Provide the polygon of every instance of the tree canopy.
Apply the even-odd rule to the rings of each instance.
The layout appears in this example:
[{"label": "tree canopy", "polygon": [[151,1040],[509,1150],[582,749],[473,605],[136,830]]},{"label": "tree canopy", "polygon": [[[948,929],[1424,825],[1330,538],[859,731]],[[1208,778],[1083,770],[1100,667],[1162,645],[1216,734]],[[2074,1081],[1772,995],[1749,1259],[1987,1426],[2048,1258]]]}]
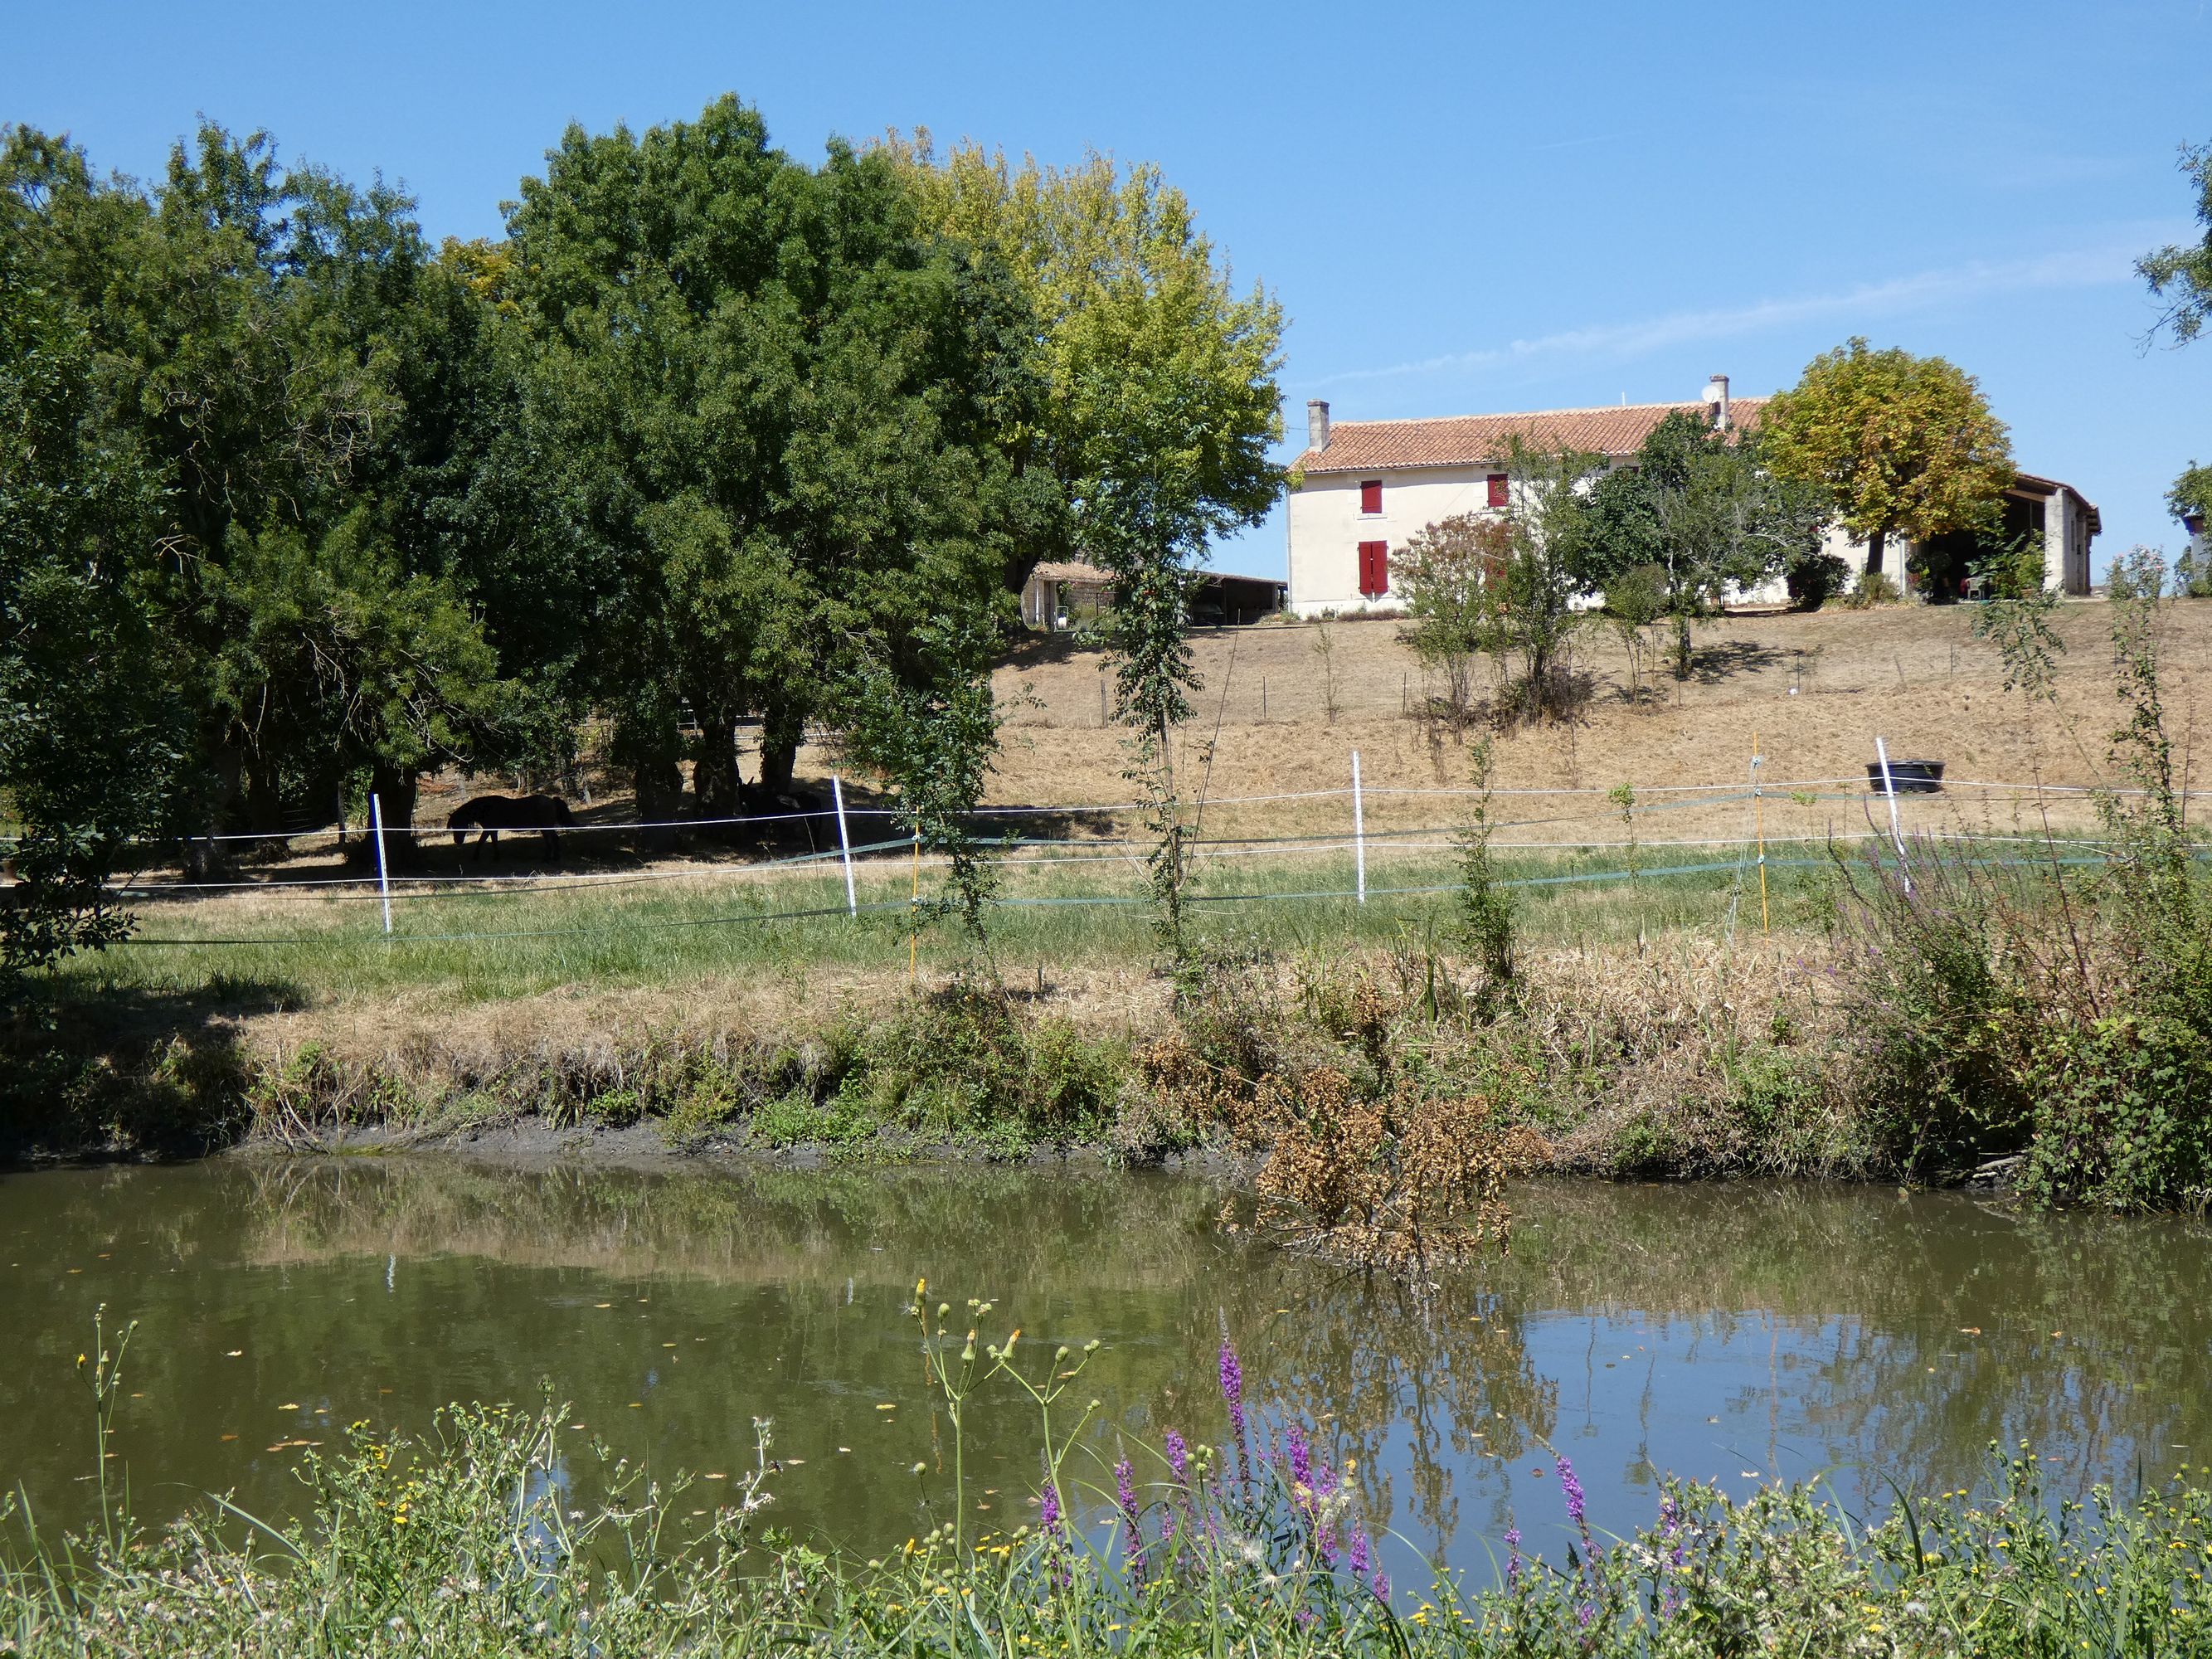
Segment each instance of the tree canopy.
[{"label": "tree canopy", "polygon": [[1862,337],[1813,360],[1795,387],[1775,395],[1762,411],[1759,429],[1765,462],[1778,476],[1813,485],[1833,501],[1846,530],[1869,544],[1867,570],[1880,573],[1887,539],[1901,533],[1920,541],[1947,532],[1984,527],[1994,520],[2014,475],[2006,428],[1991,413],[1973,378],[1940,356],[1917,357],[1898,349],[1872,349]]},{"label": "tree canopy", "polygon": [[1593,482],[1577,575],[1612,599],[1618,589],[1635,587],[1639,611],[1647,591],[1656,583],[1660,615],[1674,623],[1674,672],[1688,674],[1692,622],[1718,610],[1731,592],[1750,591],[1779,577],[1790,580],[1793,592],[1821,586],[1814,577],[1823,528],[1833,509],[1823,490],[1776,469],[1758,432],[1723,431],[1688,410],[1673,410],[1652,428],[1630,465],[1616,467]]},{"label": "tree canopy", "polygon": [[1037,326],[1043,398],[1020,451],[1024,461],[1048,469],[1062,492],[1061,546],[1106,570],[1115,589],[1109,635],[1116,660],[1117,714],[1132,731],[1133,775],[1146,787],[1158,842],[1151,866],[1164,934],[1180,952],[1183,833],[1170,732],[1188,716],[1198,680],[1182,635],[1192,574],[1212,538],[1264,517],[1284,483],[1267,450],[1279,436],[1281,307],[1261,286],[1241,295],[1181,195],[1150,165],[1123,170],[1101,155],[1062,171],[963,143],[939,161],[926,131],[908,139],[893,133],[878,148],[912,183],[930,225],[1002,259],[1028,301]]},{"label": "tree canopy", "polygon": [[[583,720],[604,716],[645,820],[734,817],[791,787],[794,756],[811,728],[890,780],[903,823],[954,854],[957,908],[979,937],[982,880],[964,835],[997,741],[990,681],[1021,582],[1040,556],[1079,551],[1111,568],[1124,594],[1124,708],[1156,735],[1182,717],[1192,681],[1180,640],[1187,579],[1212,535],[1261,517],[1275,497],[1279,309],[1261,289],[1240,295],[1181,197],[1151,167],[1014,168],[968,147],[939,162],[926,143],[830,146],[816,167],[774,148],[757,112],[726,96],[689,122],[564,134],[508,206],[502,239],[428,246],[404,194],[282,159],[271,138],[204,125],[151,181],[98,174],[77,147],[25,126],[0,133],[0,809],[26,881],[3,912],[9,972],[118,935],[106,881],[133,842],[155,837],[208,866],[244,836],[278,837],[378,799],[388,825],[410,823],[417,780],[443,767],[559,772],[574,762]],[[740,789],[738,725],[758,724],[758,774]]]},{"label": "tree canopy", "polygon": [[674,814],[682,706],[696,715],[699,810],[712,817],[738,811],[732,738],[740,718],[763,722],[763,784],[783,790],[806,722],[836,715],[838,690],[864,659],[900,678],[927,679],[946,659],[923,641],[944,625],[1011,613],[1007,593],[1049,541],[1063,502],[1054,477],[1026,463],[1042,402],[1033,317],[1019,286],[995,254],[932,227],[892,160],[835,144],[823,167],[811,170],[771,148],[757,113],[726,97],[695,121],[593,136],[573,126],[511,214],[511,291],[530,341],[522,427],[544,436],[521,461],[567,568],[583,575],[571,594],[591,646],[578,668],[589,696],[614,716],[619,753],[636,768],[641,811],[650,819]]}]

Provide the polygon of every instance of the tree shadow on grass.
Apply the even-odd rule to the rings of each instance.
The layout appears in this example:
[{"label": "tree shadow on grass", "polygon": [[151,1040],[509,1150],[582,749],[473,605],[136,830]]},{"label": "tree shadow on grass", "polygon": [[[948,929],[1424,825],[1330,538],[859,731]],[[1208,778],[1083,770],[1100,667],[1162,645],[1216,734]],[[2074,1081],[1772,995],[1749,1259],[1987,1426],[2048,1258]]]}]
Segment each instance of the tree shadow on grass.
[{"label": "tree shadow on grass", "polygon": [[1692,673],[1700,684],[1716,685],[1739,675],[1762,672],[1782,665],[1790,653],[1776,647],[1745,641],[1733,641],[1695,648],[1692,657]]},{"label": "tree shadow on grass", "polygon": [[250,1123],[248,1062],[239,1036],[239,1024],[250,1016],[301,1006],[306,994],[288,981],[218,975],[202,986],[181,989],[41,981],[0,1009],[0,1164],[93,1158],[160,1158],[199,1156],[237,1142]]}]

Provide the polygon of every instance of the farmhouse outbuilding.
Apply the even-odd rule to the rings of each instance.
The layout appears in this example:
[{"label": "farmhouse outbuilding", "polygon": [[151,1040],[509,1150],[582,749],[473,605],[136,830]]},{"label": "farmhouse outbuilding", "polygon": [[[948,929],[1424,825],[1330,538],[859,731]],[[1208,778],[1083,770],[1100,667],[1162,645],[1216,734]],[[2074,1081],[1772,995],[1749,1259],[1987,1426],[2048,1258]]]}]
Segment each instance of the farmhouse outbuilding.
[{"label": "farmhouse outbuilding", "polygon": [[[1113,580],[1107,572],[1084,562],[1042,562],[1035,567],[1022,589],[1021,611],[1024,625],[1042,632],[1067,632],[1097,617],[1111,605]],[[1285,610],[1288,599],[1288,585],[1277,579],[1206,570],[1199,572],[1189,597],[1188,620],[1197,626],[1244,625]]]},{"label": "farmhouse outbuilding", "polygon": [[[1699,402],[1611,405],[1437,418],[1333,422],[1326,400],[1308,403],[1308,445],[1293,464],[1287,511],[1290,608],[1302,617],[1395,609],[1405,602],[1391,577],[1395,555],[1416,532],[1443,519],[1467,513],[1502,514],[1510,505],[1511,480],[1498,459],[1515,435],[1536,447],[1571,448],[1602,456],[1611,466],[1631,465],[1645,438],[1665,416],[1679,410],[1736,429],[1755,427],[1765,398],[1729,398],[1726,376],[1716,376]],[[2034,532],[2044,537],[2046,586],[2075,595],[2090,591],[2090,543],[2101,528],[2097,509],[2073,485],[2021,472],[2007,496],[2004,529],[2008,536]],[[1842,558],[1855,578],[1866,566],[1867,545],[1831,526],[1826,550]],[[1771,591],[1744,594],[1747,603],[1784,599],[1778,581]],[[1892,548],[1891,571],[1905,567]]]}]

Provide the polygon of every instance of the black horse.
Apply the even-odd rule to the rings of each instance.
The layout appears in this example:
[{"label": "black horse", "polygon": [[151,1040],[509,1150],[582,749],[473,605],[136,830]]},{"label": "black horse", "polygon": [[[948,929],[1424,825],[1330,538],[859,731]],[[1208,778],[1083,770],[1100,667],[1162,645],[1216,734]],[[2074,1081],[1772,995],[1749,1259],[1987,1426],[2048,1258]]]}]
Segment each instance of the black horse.
[{"label": "black horse", "polygon": [[558,798],[543,793],[520,797],[489,795],[471,799],[453,812],[448,820],[457,849],[464,845],[471,830],[479,832],[477,845],[479,857],[486,847],[496,848],[498,833],[502,830],[536,831],[543,835],[549,852],[556,859],[560,856],[559,828],[574,827],[575,820],[568,805]]}]

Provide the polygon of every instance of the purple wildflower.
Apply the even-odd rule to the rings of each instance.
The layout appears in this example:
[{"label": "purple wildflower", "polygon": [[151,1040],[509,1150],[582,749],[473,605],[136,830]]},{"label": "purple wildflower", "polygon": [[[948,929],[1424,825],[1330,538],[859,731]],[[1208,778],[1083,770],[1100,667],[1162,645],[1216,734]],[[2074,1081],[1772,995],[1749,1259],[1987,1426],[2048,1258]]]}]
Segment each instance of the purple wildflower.
[{"label": "purple wildflower", "polygon": [[1581,1627],[1588,1628],[1593,1621],[1595,1614],[1595,1608],[1594,1604],[1585,1602],[1577,1605],[1576,1613],[1577,1623]]},{"label": "purple wildflower", "polygon": [[1188,1486],[1188,1455],[1186,1443],[1178,1432],[1171,1429],[1165,1432],[1164,1442],[1166,1458],[1178,1486]]},{"label": "purple wildflower", "polygon": [[1522,1536],[1516,1525],[1509,1528],[1504,1536],[1510,1553],[1506,1572],[1507,1583],[1510,1584],[1517,1582],[1524,1568],[1520,1552]]},{"label": "purple wildflower", "polygon": [[1055,1487],[1048,1480],[1042,1489],[1039,1497],[1039,1529],[1044,1534],[1056,1535],[1060,1529],[1061,1512],[1060,1499]]},{"label": "purple wildflower", "polygon": [[1300,1424],[1294,1422],[1287,1426],[1287,1460],[1293,1485],[1313,1490],[1313,1474],[1310,1449]]},{"label": "purple wildflower", "polygon": [[1370,1566],[1370,1540],[1364,1532],[1354,1533],[1350,1548],[1349,1568],[1354,1578],[1364,1578],[1367,1575]]},{"label": "purple wildflower", "polygon": [[1249,1491],[1250,1474],[1246,1419],[1243,1399],[1243,1378],[1241,1366],[1233,1346],[1224,1335],[1219,1353],[1219,1383],[1227,1407],[1237,1450],[1240,1483]]},{"label": "purple wildflower", "polygon": [[1584,1492],[1568,1459],[1563,1455],[1555,1454],[1555,1462],[1568,1517],[1578,1528],[1586,1530],[1585,1517],[1586,1499]]},{"label": "purple wildflower", "polygon": [[1372,1574],[1370,1582],[1370,1588],[1378,1601],[1388,1602],[1390,1594],[1390,1584],[1387,1573],[1378,1567]]},{"label": "purple wildflower", "polygon": [[1132,1580],[1139,1585],[1143,1581],[1143,1544],[1139,1512],[1134,1491],[1133,1470],[1127,1459],[1124,1458],[1115,1463],[1116,1495],[1126,1532],[1125,1551],[1129,1562]]}]

